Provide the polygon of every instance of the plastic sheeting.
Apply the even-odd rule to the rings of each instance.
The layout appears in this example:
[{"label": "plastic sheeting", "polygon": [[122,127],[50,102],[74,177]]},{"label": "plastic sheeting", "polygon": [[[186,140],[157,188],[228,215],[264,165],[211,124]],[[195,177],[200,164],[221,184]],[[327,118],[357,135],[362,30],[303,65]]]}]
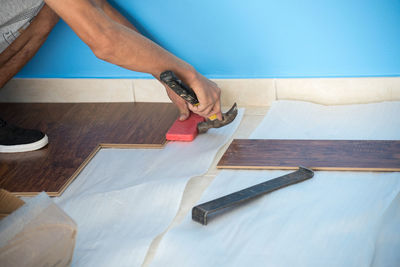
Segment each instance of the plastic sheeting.
[{"label": "plastic sheeting", "polygon": [[199,135],[192,143],[174,142],[169,143],[162,149],[101,149],[78,177],[56,202],[78,223],[78,231],[76,247],[72,266],[140,266],[153,239],[167,228],[177,213],[186,183],[192,177],[204,174],[211,164],[219,148],[228,141],[240,123],[244,111],[241,109],[235,121],[229,125],[219,129],[210,129],[207,134]]},{"label": "plastic sheeting", "polygon": [[[206,227],[191,220],[190,213],[181,224],[167,232],[160,244],[151,266],[400,266],[400,173],[358,172],[316,172],[314,178],[301,183],[284,188],[259,198],[245,205],[214,218]],[[323,106],[304,102],[280,101],[274,103],[264,120],[254,132],[250,138],[309,139],[400,139],[400,102],[390,102],[373,104],[342,106]],[[286,171],[247,170],[224,170],[216,177],[199,202],[202,203],[289,172]]]}]

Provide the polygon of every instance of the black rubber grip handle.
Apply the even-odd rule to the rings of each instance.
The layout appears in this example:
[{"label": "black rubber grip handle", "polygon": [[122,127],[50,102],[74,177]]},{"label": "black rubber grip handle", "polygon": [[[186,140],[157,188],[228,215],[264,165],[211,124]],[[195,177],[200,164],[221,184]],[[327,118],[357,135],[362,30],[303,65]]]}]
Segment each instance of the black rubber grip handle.
[{"label": "black rubber grip handle", "polygon": [[166,84],[178,95],[190,104],[195,105],[199,104],[198,98],[193,90],[179,79],[172,71],[168,70],[163,72],[160,75],[160,80]]}]

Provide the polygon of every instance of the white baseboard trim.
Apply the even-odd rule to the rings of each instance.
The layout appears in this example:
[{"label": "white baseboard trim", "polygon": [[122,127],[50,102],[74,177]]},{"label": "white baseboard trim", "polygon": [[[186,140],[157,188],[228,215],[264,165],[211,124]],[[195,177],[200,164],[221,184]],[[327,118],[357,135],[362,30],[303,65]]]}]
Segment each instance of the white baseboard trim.
[{"label": "white baseboard trim", "polygon": [[127,79],[41,79],[21,79],[17,78],[9,81],[4,87],[0,89],[0,102],[35,102],[39,103],[64,102],[134,102],[134,94],[131,80]]},{"label": "white baseboard trim", "polygon": [[284,99],[308,101],[328,105],[357,104],[376,102],[400,100],[400,77],[380,77],[378,78],[373,77],[369,78],[325,78],[303,79],[276,79],[277,99]]},{"label": "white baseboard trim", "polygon": [[[213,79],[222,89],[222,106],[230,106],[233,102],[237,102],[239,106],[270,106],[273,101],[282,99],[307,101],[327,105],[354,104],[387,101],[400,101],[400,77],[388,77],[374,78],[318,78],[284,79]],[[0,102],[136,102],[170,102],[163,86],[156,79],[13,79],[7,85],[0,89]]]}]

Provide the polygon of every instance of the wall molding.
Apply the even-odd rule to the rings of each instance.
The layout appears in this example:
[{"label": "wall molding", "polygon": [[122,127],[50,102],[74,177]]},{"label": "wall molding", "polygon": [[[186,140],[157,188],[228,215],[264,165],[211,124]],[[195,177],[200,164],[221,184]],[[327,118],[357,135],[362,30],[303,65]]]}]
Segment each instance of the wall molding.
[{"label": "wall molding", "polygon": [[[213,79],[220,87],[222,91],[221,101],[223,106],[229,106],[233,102],[237,102],[239,106],[270,106],[274,100],[299,100],[328,105],[355,104],[388,101],[400,101],[400,77],[372,77],[370,78],[306,78],[272,79]],[[124,102],[170,102],[163,86],[156,79],[27,79],[17,78],[11,80],[7,85],[0,89],[0,102]]]}]

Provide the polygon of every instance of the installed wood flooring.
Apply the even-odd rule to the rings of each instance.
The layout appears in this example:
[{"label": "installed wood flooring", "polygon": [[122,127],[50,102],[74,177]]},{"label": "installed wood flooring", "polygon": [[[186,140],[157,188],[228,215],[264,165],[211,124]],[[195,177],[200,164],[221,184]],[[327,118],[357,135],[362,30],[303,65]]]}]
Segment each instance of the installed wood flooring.
[{"label": "installed wood flooring", "polygon": [[156,148],[164,146],[166,133],[178,116],[178,112],[173,104],[161,103],[86,103],[28,104],[0,103],[0,116],[9,123],[26,128],[39,129],[47,134],[49,139],[49,144],[41,150],[23,153],[0,153],[0,187],[5,189],[17,195],[33,195],[45,190],[50,196],[59,196],[83,168],[93,155],[102,147],[121,147],[125,148],[136,147]]},{"label": "installed wood flooring", "polygon": [[268,139],[264,140],[248,139],[235,139],[231,144],[219,162],[217,168],[270,169],[296,169],[299,165],[311,168],[314,170],[342,170],[365,171],[400,171],[400,141],[348,140],[280,140]]}]

